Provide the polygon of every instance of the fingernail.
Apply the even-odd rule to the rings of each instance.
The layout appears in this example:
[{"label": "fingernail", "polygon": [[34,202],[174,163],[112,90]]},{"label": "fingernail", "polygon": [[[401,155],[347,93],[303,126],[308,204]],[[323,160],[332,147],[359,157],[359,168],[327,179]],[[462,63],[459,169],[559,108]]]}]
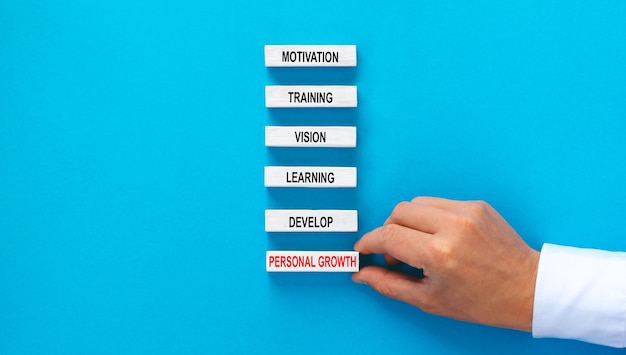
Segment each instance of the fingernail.
[{"label": "fingernail", "polygon": [[366,285],[368,284],[364,281],[358,278],[354,278],[352,279],[353,281],[354,282],[358,284]]}]

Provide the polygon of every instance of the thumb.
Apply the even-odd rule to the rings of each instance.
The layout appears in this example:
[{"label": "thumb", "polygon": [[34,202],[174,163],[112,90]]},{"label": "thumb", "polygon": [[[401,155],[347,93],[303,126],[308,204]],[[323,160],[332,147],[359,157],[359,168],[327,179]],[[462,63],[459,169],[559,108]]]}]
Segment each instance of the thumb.
[{"label": "thumb", "polygon": [[395,299],[418,306],[423,293],[423,284],[421,280],[415,277],[402,273],[390,270],[382,267],[374,266],[367,266],[352,275],[352,280],[357,283],[367,284],[378,292],[387,297]]}]

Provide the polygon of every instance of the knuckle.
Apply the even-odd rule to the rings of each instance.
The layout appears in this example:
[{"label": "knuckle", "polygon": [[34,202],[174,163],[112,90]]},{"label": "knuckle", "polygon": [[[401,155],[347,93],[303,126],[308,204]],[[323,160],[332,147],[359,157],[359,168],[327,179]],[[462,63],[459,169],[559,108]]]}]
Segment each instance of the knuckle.
[{"label": "knuckle", "polygon": [[382,283],[377,286],[377,291],[384,296],[388,298],[391,298],[396,299],[398,296],[397,291],[387,283]]},{"label": "knuckle", "polygon": [[441,242],[437,242],[439,243],[434,243],[431,253],[433,254],[434,258],[438,263],[438,265],[447,265],[451,259],[452,260],[454,256],[454,252],[452,247],[447,243]]},{"label": "knuckle", "polygon": [[424,199],[424,197],[422,196],[416,196],[418,197],[414,197],[411,201],[411,203],[418,203]]},{"label": "knuckle", "polygon": [[401,215],[405,213],[409,209],[411,205],[410,203],[406,201],[402,201],[395,206],[392,212],[392,216],[395,215]]},{"label": "knuckle", "polygon": [[440,297],[431,292],[424,292],[420,300],[419,308],[428,313],[432,314],[436,314],[438,313]]},{"label": "knuckle", "polygon": [[468,213],[466,214],[462,214],[454,216],[453,220],[451,222],[455,229],[461,232],[461,233],[466,232],[470,232],[476,229],[477,225],[476,217],[474,218],[472,213]]},{"label": "knuckle", "polygon": [[470,201],[465,203],[463,211],[454,216],[451,223],[460,233],[475,233],[482,228],[485,221],[489,219],[492,212],[492,207],[487,203],[483,201]]},{"label": "knuckle", "polygon": [[467,209],[472,215],[480,217],[485,216],[490,212],[491,208],[491,206],[486,202],[481,200],[477,200],[475,201],[471,201],[467,203]]},{"label": "knuckle", "polygon": [[400,295],[398,289],[394,288],[392,282],[387,282],[389,279],[389,275],[390,271],[387,270],[375,280],[372,285],[376,291],[386,297],[391,298],[397,299]]},{"label": "knuckle", "polygon": [[455,273],[459,266],[459,254],[462,252],[459,246],[453,243],[445,241],[434,243],[431,253],[439,271],[448,274]]},{"label": "knuckle", "polygon": [[411,248],[411,244],[410,239],[406,234],[407,232],[406,228],[396,224],[389,224],[382,227],[381,234],[381,240],[383,248],[386,251],[392,256],[396,256],[399,251],[404,250]]},{"label": "knuckle", "polygon": [[381,228],[381,238],[382,242],[385,247],[385,249],[387,249],[395,243],[397,243],[397,236],[398,236],[400,232],[400,228],[398,225],[394,224],[389,224],[382,227]]}]

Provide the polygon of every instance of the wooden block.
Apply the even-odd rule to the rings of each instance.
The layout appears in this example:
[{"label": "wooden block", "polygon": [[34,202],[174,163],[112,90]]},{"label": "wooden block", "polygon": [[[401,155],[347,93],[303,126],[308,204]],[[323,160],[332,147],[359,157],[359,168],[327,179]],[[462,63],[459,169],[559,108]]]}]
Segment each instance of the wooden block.
[{"label": "wooden block", "polygon": [[345,107],[343,108],[357,107],[357,86],[351,86],[332,85],[328,86],[286,86],[277,85],[273,86],[265,86],[266,107],[271,108],[338,108]]},{"label": "wooden block", "polygon": [[356,167],[317,167],[295,166],[266,166],[264,170],[264,181],[265,187],[320,187],[335,188],[356,187],[357,183]]},{"label": "wooden block", "polygon": [[356,45],[265,45],[264,49],[265,55],[265,67],[355,67],[357,64],[356,49]]},{"label": "wooden block", "polygon": [[265,211],[265,232],[358,232],[358,214],[357,210],[318,210],[290,209],[269,209]]},{"label": "wooden block", "polygon": [[266,251],[266,272],[355,272],[359,271],[359,253],[354,251]]},{"label": "wooden block", "polygon": [[325,147],[348,148],[356,147],[356,127],[352,126],[265,126],[265,145],[268,147]]}]

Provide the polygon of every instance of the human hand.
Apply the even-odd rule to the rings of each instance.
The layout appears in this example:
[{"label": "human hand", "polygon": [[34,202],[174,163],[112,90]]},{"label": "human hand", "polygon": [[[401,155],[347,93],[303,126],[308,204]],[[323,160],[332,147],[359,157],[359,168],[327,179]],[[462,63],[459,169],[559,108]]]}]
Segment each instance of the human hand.
[{"label": "human hand", "polygon": [[418,197],[409,202],[402,202],[397,205],[383,226],[365,234],[353,247],[361,254],[384,254],[386,262],[392,265],[403,262],[413,267],[423,269],[424,278],[419,278],[377,266],[367,266],[352,275],[354,282],[367,284],[383,295],[409,303],[429,313],[475,323],[527,331],[531,331],[535,283],[539,259],[539,253],[528,246],[498,213],[488,203],[477,201],[464,202],[428,197]]}]

